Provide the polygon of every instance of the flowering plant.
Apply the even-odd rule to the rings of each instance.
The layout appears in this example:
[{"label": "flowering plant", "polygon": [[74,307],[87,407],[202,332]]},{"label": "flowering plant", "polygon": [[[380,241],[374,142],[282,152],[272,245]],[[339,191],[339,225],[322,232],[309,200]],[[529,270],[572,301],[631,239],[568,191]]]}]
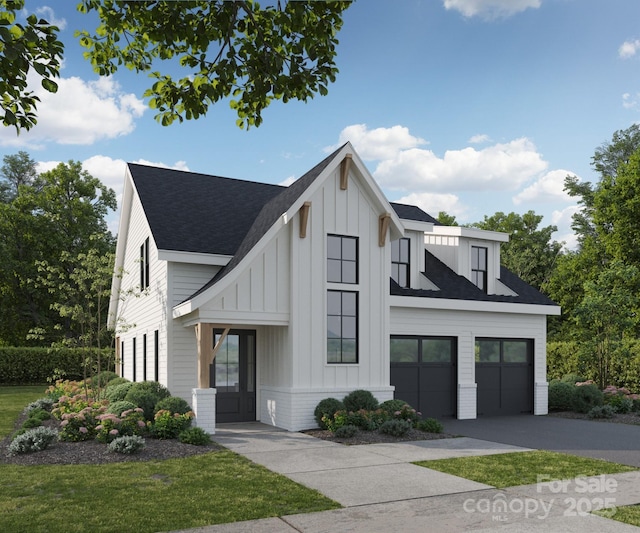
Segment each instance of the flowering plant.
[{"label": "flowering plant", "polygon": [[79,412],[71,412],[60,415],[62,419],[60,425],[59,439],[65,441],[76,442],[88,440],[94,438],[96,431],[96,426],[97,422],[96,417],[99,416],[100,411],[95,411],[90,407],[86,407]]},{"label": "flowering plant", "polygon": [[190,427],[194,414],[191,410],[184,414],[176,413],[172,413],[168,410],[160,410],[155,414],[153,424],[151,428],[151,432],[154,437],[160,439],[170,439],[177,438],[180,433]]},{"label": "flowering plant", "polygon": [[101,442],[108,443],[119,437],[124,436],[140,435],[144,433],[147,427],[144,421],[143,410],[139,408],[124,411],[119,418],[116,414],[106,413],[97,417],[99,422],[96,428],[96,440]]}]

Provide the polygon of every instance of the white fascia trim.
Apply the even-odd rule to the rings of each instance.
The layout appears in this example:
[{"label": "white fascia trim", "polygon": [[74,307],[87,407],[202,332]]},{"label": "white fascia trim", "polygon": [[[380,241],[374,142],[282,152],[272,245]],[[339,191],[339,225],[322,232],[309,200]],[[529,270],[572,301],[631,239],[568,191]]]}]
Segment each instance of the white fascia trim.
[{"label": "white fascia trim", "polygon": [[186,317],[182,322],[183,327],[190,327],[200,323],[227,324],[231,324],[234,326],[289,326],[289,313],[263,313],[229,312],[222,312],[218,311],[209,313],[205,312],[196,313],[193,317]]},{"label": "white fascia trim", "polygon": [[406,230],[424,232],[433,233],[434,224],[429,222],[417,221],[414,220],[400,219],[402,223]]},{"label": "white fascia trim", "polygon": [[437,226],[433,225],[430,233],[434,235],[453,236],[500,242],[508,242],[510,235],[507,233],[493,231],[483,230],[477,228],[473,228],[454,226]]},{"label": "white fascia trim", "polygon": [[552,305],[525,304],[517,303],[465,300],[460,300],[437,298],[430,298],[392,295],[390,298],[390,306],[400,308],[430,309],[503,313],[518,314],[545,315],[552,315],[559,316],[561,312],[560,306]]},{"label": "white fascia trim", "polygon": [[232,258],[232,256],[225,255],[178,251],[170,250],[158,250],[158,259],[161,260],[171,262],[196,264],[220,266],[226,266]]}]

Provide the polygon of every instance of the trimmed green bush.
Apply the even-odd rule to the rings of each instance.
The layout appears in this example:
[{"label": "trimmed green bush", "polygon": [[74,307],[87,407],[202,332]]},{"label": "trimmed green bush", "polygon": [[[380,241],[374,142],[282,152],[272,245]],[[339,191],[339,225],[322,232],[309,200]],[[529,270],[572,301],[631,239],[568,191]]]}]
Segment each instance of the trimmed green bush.
[{"label": "trimmed green bush", "polygon": [[9,455],[15,455],[40,451],[46,449],[51,443],[57,439],[59,433],[54,429],[41,426],[36,428],[28,430],[14,438],[8,448]]},{"label": "trimmed green bush", "polygon": [[117,437],[106,446],[110,452],[125,454],[133,454],[138,452],[145,447],[145,439],[138,435],[129,435],[125,436]]},{"label": "trimmed green bush", "polygon": [[362,409],[355,412],[347,412],[344,425],[353,425],[365,431],[372,431],[378,429],[383,423],[389,419],[389,414],[385,411],[381,409],[377,409],[374,411],[369,411]]},{"label": "trimmed green bush", "polygon": [[441,433],[444,429],[443,425],[437,419],[431,418],[426,418],[418,422],[416,428],[424,432],[435,433]]},{"label": "trimmed green bush", "polygon": [[49,411],[42,408],[35,408],[28,411],[28,418],[33,418],[42,421],[51,419],[53,417]]},{"label": "trimmed green bush", "polygon": [[327,424],[321,419],[326,416],[332,420],[336,412],[341,411],[345,409],[343,402],[334,398],[326,398],[319,402],[314,411],[314,417],[316,422],[321,429],[328,429]]},{"label": "trimmed green bush", "polygon": [[23,422],[21,427],[24,429],[30,429],[38,427],[42,425],[42,420],[35,418],[29,417]]},{"label": "trimmed green bush", "polygon": [[113,387],[119,385],[123,383],[128,383],[131,381],[123,377],[116,377],[110,380],[109,380],[106,386],[108,388]]},{"label": "trimmed green bush", "polygon": [[390,399],[392,400],[387,400],[380,404],[379,408],[387,412],[388,414],[393,415],[393,413],[402,409],[404,405],[409,405],[404,400],[396,399]]},{"label": "trimmed green bush", "polygon": [[587,381],[581,375],[574,373],[571,373],[564,375],[560,381],[566,383],[573,385],[578,382],[582,382]]},{"label": "trimmed green bush", "polygon": [[600,391],[596,385],[583,385],[581,386],[575,386],[575,388],[571,404],[572,410],[579,413],[588,413],[593,407],[602,406],[604,402],[604,394]]},{"label": "trimmed green bush", "polygon": [[348,424],[343,426],[342,426],[335,431],[335,437],[342,438],[353,438],[358,432],[358,428],[354,425]]},{"label": "trimmed green bush", "polygon": [[601,406],[597,406],[592,408],[588,413],[588,417],[592,419],[609,419],[614,417],[615,413],[614,408],[609,405],[603,405]]},{"label": "trimmed green bush", "polygon": [[199,446],[203,446],[211,443],[211,439],[209,434],[205,432],[202,428],[198,427],[191,427],[181,432],[178,436],[178,440],[183,443]]},{"label": "trimmed green bush", "polygon": [[126,381],[126,382],[112,386],[108,386],[105,390],[104,395],[109,402],[113,402],[120,401],[124,400],[126,396],[133,384],[132,382]]},{"label": "trimmed green bush", "polygon": [[576,387],[575,385],[556,380],[550,382],[548,390],[548,407],[549,411],[564,411],[572,409],[573,398]]},{"label": "trimmed green bush", "polygon": [[120,416],[122,412],[127,410],[134,409],[138,406],[130,402],[125,400],[121,400],[109,404],[107,407],[107,413],[116,414],[114,415]]},{"label": "trimmed green bush", "polygon": [[350,393],[343,399],[343,403],[346,410],[355,412],[362,409],[370,411],[378,410],[379,403],[370,391],[359,389],[360,390],[355,390]]},{"label": "trimmed green bush", "polygon": [[142,409],[146,420],[153,420],[155,404],[159,401],[158,397],[148,390],[131,388],[125,397],[125,401],[129,402]]},{"label": "trimmed green bush", "polygon": [[[84,365],[87,355],[87,350],[78,348],[12,347],[0,346],[0,384],[35,384],[46,383],[53,375],[60,375],[70,380],[79,380],[84,378]],[[113,349],[104,349],[101,354],[104,368],[113,368],[114,354]],[[87,374],[92,374],[89,370]]]},{"label": "trimmed green bush", "polygon": [[185,414],[192,410],[189,404],[183,399],[179,397],[171,396],[170,397],[164,398],[157,402],[154,409],[155,413],[161,410],[167,410],[172,413]]},{"label": "trimmed green bush", "polygon": [[33,410],[43,410],[49,412],[51,411],[55,402],[52,398],[44,397],[30,403],[25,407],[24,412],[29,415]]},{"label": "trimmed green bush", "polygon": [[189,428],[192,422],[192,413],[186,414],[171,413],[165,410],[161,410],[156,413],[154,418],[154,422],[151,428],[151,434],[154,438],[161,439],[174,439],[178,437],[181,432]]},{"label": "trimmed green bush", "polygon": [[385,422],[380,426],[379,431],[382,433],[397,437],[403,436],[412,428],[412,424],[409,421],[400,419],[393,419]]},{"label": "trimmed green bush", "polygon": [[92,386],[103,387],[107,386],[108,383],[112,380],[119,377],[114,371],[108,370],[104,370],[94,376],[92,380]]}]

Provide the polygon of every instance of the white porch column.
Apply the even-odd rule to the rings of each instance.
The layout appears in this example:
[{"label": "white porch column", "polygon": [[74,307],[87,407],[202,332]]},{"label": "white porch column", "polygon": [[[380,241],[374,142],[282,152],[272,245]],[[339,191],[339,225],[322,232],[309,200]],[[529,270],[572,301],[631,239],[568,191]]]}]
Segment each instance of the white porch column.
[{"label": "white porch column", "polygon": [[192,406],[196,416],[194,421],[196,426],[201,428],[209,434],[215,434],[216,416],[216,388],[194,388],[192,391]]},{"label": "white porch column", "polygon": [[536,382],[534,390],[534,415],[548,415],[548,382]]},{"label": "white porch column", "polygon": [[477,383],[458,383],[458,394],[457,417],[459,419],[475,419],[477,411]]}]

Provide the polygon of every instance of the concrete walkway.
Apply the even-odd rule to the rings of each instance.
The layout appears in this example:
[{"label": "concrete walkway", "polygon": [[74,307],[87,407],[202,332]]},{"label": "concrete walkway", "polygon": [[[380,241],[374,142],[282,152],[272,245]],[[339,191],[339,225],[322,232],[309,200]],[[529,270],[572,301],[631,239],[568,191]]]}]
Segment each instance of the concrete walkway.
[{"label": "concrete walkway", "polygon": [[253,461],[319,492],[343,505],[344,509],[219,525],[189,530],[193,533],[240,532],[295,532],[316,533],[325,532],[498,531],[563,531],[580,533],[639,530],[633,527],[588,513],[603,503],[608,507],[640,502],[640,471],[589,480],[524,486],[499,490],[486,485],[411,464],[415,461],[474,455],[521,452],[530,449],[471,437],[360,446],[346,446],[314,438],[301,433],[292,433],[257,423],[219,425],[213,440]]}]

